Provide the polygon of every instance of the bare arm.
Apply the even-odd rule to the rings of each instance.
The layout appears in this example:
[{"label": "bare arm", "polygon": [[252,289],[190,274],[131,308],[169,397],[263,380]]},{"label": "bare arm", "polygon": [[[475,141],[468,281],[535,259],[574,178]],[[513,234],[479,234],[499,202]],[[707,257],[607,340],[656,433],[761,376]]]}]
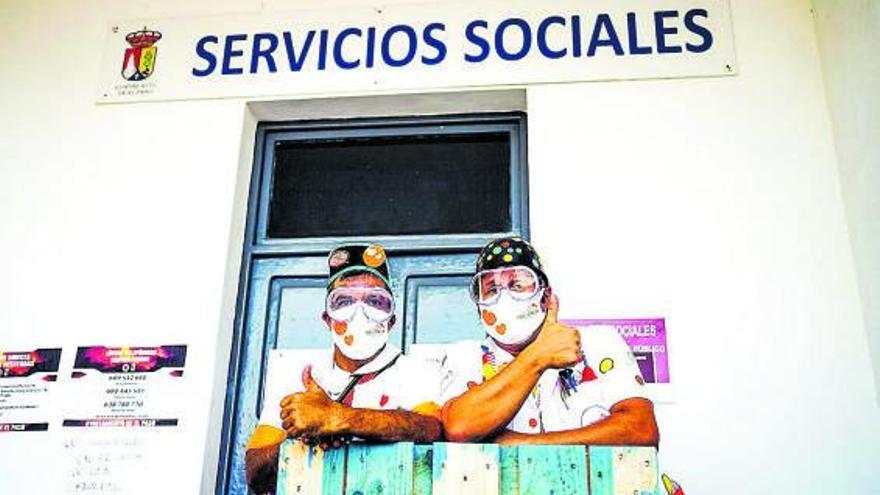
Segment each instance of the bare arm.
[{"label": "bare arm", "polygon": [[442,438],[442,424],[435,414],[424,414],[402,410],[380,410],[353,408],[331,400],[315,381],[311,377],[310,368],[306,368],[303,372],[304,392],[294,393],[284,398],[281,403],[282,427],[291,438],[306,436],[316,438],[323,438],[337,436],[355,436],[370,440],[390,442],[403,441],[412,441],[422,443],[431,443]]},{"label": "bare arm", "polygon": [[255,493],[260,494],[274,492],[276,487],[278,456],[279,446],[287,436],[283,431],[273,427],[264,425],[258,425],[248,444],[245,454],[246,477],[248,485]]},{"label": "bare arm", "polygon": [[441,439],[442,435],[442,426],[440,420],[436,417],[403,410],[378,410],[355,408],[346,408],[342,415],[338,430],[339,434],[354,436],[370,440],[387,442],[410,441],[418,443],[432,443]]},{"label": "bare arm", "polygon": [[498,443],[507,445],[526,444],[589,445],[624,445],[655,446],[659,445],[659,430],[654,416],[652,401],[642,398],[629,398],[614,404],[610,410],[610,416],[590,425],[576,429],[536,434],[525,434],[506,430],[494,439]]},{"label": "bare arm", "polygon": [[529,351],[528,346],[521,354],[495,376],[486,382],[472,387],[462,395],[447,402],[444,406],[442,412],[443,425],[448,439],[455,442],[467,442],[478,441],[493,434],[511,421],[540,377],[544,369]]},{"label": "bare arm", "polygon": [[547,315],[537,338],[529,345],[509,364],[490,380],[471,388],[462,395],[447,402],[443,407],[442,416],[447,438],[457,442],[477,441],[492,435],[511,421],[544,371],[549,368],[561,368],[575,363],[580,356],[580,338],[577,329],[557,322],[558,302],[554,295],[548,307]]}]

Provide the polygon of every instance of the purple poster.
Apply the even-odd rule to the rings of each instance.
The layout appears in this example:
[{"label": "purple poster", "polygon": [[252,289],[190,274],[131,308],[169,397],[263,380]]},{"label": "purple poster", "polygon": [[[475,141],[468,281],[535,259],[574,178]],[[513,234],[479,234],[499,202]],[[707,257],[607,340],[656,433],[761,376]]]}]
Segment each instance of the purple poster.
[{"label": "purple poster", "polygon": [[627,319],[575,319],[561,320],[566,324],[583,327],[588,326],[612,326],[623,338],[631,349],[637,361],[644,379],[649,383],[670,383],[669,372],[665,322],[665,318],[631,318]]},{"label": "purple poster", "polygon": [[48,431],[52,401],[51,394],[57,378],[62,348],[43,348],[33,350],[0,352],[0,432],[27,432]]}]

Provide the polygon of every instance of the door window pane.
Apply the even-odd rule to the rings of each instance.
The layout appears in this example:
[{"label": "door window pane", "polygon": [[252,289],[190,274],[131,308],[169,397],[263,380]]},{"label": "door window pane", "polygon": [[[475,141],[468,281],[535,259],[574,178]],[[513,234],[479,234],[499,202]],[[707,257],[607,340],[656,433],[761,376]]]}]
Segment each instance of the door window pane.
[{"label": "door window pane", "polygon": [[505,232],[511,230],[510,169],[511,144],[509,132],[433,134],[364,137],[283,142],[276,147],[267,232],[269,238],[288,238],[393,235],[430,235]]}]

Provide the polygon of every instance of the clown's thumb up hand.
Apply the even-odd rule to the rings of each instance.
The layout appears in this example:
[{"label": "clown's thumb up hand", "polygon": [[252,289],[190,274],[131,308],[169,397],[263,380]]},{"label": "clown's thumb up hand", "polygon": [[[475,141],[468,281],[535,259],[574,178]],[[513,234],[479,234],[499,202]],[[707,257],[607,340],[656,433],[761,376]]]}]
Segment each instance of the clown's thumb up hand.
[{"label": "clown's thumb up hand", "polygon": [[558,322],[557,318],[558,310],[558,298],[553,294],[548,304],[546,318],[536,339],[530,346],[530,350],[536,357],[542,368],[565,368],[574,365],[581,357],[580,334],[576,328]]},{"label": "clown's thumb up hand", "polygon": [[312,366],[308,365],[302,370],[302,382],[306,392],[312,392],[319,391],[323,393],[325,392],[318,383],[314,379],[311,374]]}]

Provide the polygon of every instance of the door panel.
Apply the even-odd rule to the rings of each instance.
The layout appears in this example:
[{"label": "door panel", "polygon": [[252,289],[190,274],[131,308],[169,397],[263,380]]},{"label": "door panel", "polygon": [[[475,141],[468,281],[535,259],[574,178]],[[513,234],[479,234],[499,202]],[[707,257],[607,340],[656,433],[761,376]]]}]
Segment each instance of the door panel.
[{"label": "door panel", "polygon": [[444,344],[465,339],[476,339],[481,337],[483,332],[478,320],[478,314],[472,301],[468,295],[467,289],[470,279],[470,274],[454,276],[412,276],[407,281],[406,293],[407,317],[405,322],[407,334],[412,337],[408,343],[425,344]]},{"label": "door panel", "polygon": [[[262,405],[265,370],[270,350],[279,348],[326,349],[332,345],[330,332],[322,320],[327,276],[326,256],[302,256],[296,257],[254,259],[245,325],[246,336],[244,352],[261,358],[257,360],[243,360],[239,376],[241,380],[237,403],[239,413],[234,435],[235,445],[243,452],[249,435],[256,426]],[[390,278],[396,302],[395,313],[397,320],[391,332],[390,342],[406,351],[411,343],[444,343],[467,338],[479,338],[482,334],[473,305],[467,293],[467,285],[474,271],[477,254],[396,255],[389,253]],[[243,455],[231,458],[231,486],[245,487]]]},{"label": "door panel", "polygon": [[275,328],[276,341],[273,348],[283,349],[287,348],[306,349],[327,349],[333,342],[320,315],[325,303],[326,291],[326,279],[276,278],[271,285],[272,296],[269,301],[269,328]]}]

